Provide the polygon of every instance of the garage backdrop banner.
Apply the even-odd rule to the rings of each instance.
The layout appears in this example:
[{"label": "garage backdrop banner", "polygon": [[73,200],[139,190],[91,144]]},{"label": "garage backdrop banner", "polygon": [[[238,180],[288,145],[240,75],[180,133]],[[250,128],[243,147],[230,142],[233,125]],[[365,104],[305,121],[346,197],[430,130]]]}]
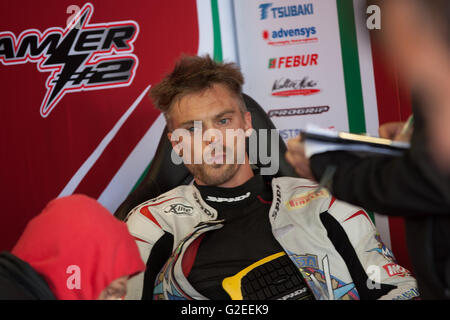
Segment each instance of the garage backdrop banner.
[{"label": "garage backdrop banner", "polygon": [[[150,86],[158,82],[182,53],[196,54],[200,47],[196,1],[171,1],[170,7],[163,1],[133,1],[133,5],[119,1],[48,1],[1,1],[0,6],[0,68],[2,93],[1,116],[1,163],[0,174],[2,193],[1,249],[10,249],[30,218],[39,212],[51,198],[74,193],[84,193],[96,198],[104,199],[103,203],[112,210],[128,193],[151,160],[163,124],[147,95]],[[119,174],[126,178],[115,184]],[[139,149],[139,156],[130,158]]]},{"label": "garage backdrop banner", "polygon": [[[85,1],[63,0],[27,1],[4,0],[0,2],[0,77],[2,103],[0,107],[1,199],[0,250],[11,249],[28,221],[41,210],[50,199],[81,192],[97,199],[113,213],[143,175],[151,162],[165,122],[148,97],[148,92],[172,67],[181,54],[210,54],[216,61],[232,61],[240,64],[246,80],[244,91],[261,104],[277,127],[284,141],[292,137],[309,122],[346,131],[376,134],[382,112],[376,93],[383,85],[375,86],[372,52],[364,15],[365,0],[285,0],[281,1],[249,0],[175,0]],[[391,248],[390,219],[375,215],[374,219],[385,243]],[[397,239],[391,246],[397,256],[404,248],[395,246],[402,241]]]}]

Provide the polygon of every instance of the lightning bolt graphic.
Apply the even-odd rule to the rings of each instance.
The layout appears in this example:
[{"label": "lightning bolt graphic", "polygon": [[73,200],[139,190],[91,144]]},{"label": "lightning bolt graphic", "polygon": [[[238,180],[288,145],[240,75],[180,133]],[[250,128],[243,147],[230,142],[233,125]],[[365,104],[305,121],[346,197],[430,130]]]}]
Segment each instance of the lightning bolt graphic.
[{"label": "lightning bolt graphic", "polygon": [[72,76],[80,66],[86,61],[90,54],[89,53],[81,54],[70,54],[70,51],[80,30],[79,26],[83,26],[90,11],[90,9],[86,10],[74,20],[72,22],[67,34],[64,37],[62,41],[55,50],[45,61],[42,66],[46,67],[51,66],[62,66],[59,72],[54,73],[49,79],[47,85],[48,89],[45,98],[41,107],[41,114],[44,118],[47,116],[62,96],[63,91],[66,87]]},{"label": "lightning bolt graphic", "polygon": [[40,106],[40,115],[46,119],[66,93],[124,87],[132,84],[138,64],[138,57],[133,53],[134,49],[133,43],[139,32],[139,26],[134,20],[119,21],[91,24],[89,23],[94,11],[94,6],[87,2],[65,28],[53,27],[41,32],[35,29],[28,29],[22,32],[18,37],[12,32],[0,32],[0,39],[8,39],[10,53],[0,55],[0,62],[5,65],[13,65],[31,62],[37,63],[37,67],[40,72],[51,72],[45,83],[46,92]]}]

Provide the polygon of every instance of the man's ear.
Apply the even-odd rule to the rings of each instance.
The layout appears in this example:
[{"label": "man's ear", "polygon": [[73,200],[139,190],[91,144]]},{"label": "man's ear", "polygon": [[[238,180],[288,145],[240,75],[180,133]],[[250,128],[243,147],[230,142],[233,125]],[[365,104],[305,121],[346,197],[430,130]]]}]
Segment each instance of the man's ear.
[{"label": "man's ear", "polygon": [[172,133],[170,130],[167,134],[167,136],[169,140],[169,142],[170,140],[173,147],[173,143],[171,139],[172,135]]},{"label": "man's ear", "polygon": [[167,136],[172,146],[172,149],[181,157],[183,157],[183,141],[185,141],[189,144],[189,136],[190,135],[185,132],[187,130],[179,129],[175,129],[174,132],[168,131]]},{"label": "man's ear", "polygon": [[166,113],[164,113],[164,117],[166,122],[166,126],[168,130],[167,136],[173,148],[177,143],[179,141],[172,141],[172,135],[173,131],[172,126],[171,119],[170,119],[168,114]]},{"label": "man's ear", "polygon": [[245,129],[245,131],[249,129],[250,129],[254,128],[252,126],[252,122],[251,113],[247,111],[247,112],[244,113]]},{"label": "man's ear", "polygon": [[172,146],[173,149],[180,141],[172,141],[172,133],[170,130],[167,134],[167,136]]},{"label": "man's ear", "polygon": [[248,137],[252,134],[253,130],[252,122],[251,113],[247,111],[247,112],[244,113],[245,131],[245,135]]}]

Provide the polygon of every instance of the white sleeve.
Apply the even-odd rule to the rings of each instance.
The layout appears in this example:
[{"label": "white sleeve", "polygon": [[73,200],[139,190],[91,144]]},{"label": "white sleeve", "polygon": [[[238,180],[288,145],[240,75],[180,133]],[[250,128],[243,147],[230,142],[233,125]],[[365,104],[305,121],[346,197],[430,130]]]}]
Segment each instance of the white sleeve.
[{"label": "white sleeve", "polygon": [[395,258],[390,249],[385,246],[375,226],[366,212],[362,209],[337,200],[328,211],[337,219],[345,231],[365,271],[369,278],[367,285],[369,289],[379,289],[379,284],[389,284],[397,287],[378,299],[401,300],[405,300],[417,298],[419,294],[416,281],[408,270],[396,263]]},{"label": "white sleeve", "polygon": [[[146,264],[152,248],[152,247],[165,232],[153,222],[136,210],[133,210],[128,217],[127,224],[130,234],[135,238],[141,257]],[[124,300],[140,300],[142,296],[144,277],[144,272],[142,272],[129,279],[127,286],[127,293]]]}]

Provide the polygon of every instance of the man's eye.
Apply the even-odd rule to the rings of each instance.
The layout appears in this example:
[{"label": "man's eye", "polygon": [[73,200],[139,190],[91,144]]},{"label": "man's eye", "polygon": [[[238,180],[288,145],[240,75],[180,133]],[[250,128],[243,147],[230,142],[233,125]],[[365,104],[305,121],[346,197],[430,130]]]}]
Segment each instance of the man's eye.
[{"label": "man's eye", "polygon": [[229,123],[229,119],[227,118],[225,118],[218,121],[220,122],[218,123],[223,124],[221,125],[228,124]]}]

